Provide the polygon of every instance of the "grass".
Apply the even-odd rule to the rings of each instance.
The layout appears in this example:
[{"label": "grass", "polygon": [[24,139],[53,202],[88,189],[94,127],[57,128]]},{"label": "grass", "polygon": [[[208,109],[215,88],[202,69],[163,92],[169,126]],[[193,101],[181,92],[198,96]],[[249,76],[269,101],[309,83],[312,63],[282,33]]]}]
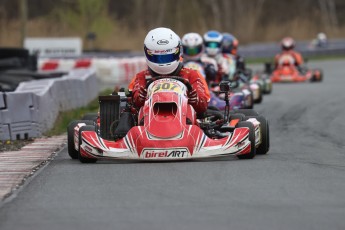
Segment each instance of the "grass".
[{"label": "grass", "polygon": [[[87,106],[67,111],[60,112],[58,116],[52,129],[45,133],[44,135],[47,136],[51,136],[60,135],[66,132],[67,126],[71,121],[80,119],[87,113],[97,112],[99,107],[98,98],[99,97],[97,97],[88,104]],[[107,89],[103,91],[98,95],[107,95],[111,94],[113,90],[111,89]]]}]

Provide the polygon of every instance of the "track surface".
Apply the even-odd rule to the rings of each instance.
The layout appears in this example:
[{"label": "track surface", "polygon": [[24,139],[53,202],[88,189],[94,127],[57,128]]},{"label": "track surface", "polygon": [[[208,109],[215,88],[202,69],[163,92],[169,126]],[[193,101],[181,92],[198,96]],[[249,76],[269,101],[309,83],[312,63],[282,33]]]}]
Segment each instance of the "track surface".
[{"label": "track surface", "polygon": [[129,229],[153,230],[159,229],[271,229],[345,229],[345,159],[344,142],[345,96],[344,89],[345,83],[344,60],[317,62],[309,66],[318,66],[323,68],[326,76],[322,84],[289,84],[275,85],[272,95],[265,97],[263,103],[255,108],[270,120],[271,136],[271,149],[268,155],[249,160],[230,159],[217,161],[166,163],[116,163],[102,162],[92,165],[84,165],[69,159],[65,150],[23,189],[14,200],[3,205],[0,210],[0,229],[52,229]]}]

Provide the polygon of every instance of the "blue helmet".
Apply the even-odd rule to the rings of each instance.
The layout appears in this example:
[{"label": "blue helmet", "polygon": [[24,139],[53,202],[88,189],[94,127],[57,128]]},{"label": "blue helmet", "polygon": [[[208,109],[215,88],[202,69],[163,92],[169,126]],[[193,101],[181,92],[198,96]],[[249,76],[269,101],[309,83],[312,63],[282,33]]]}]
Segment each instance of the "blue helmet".
[{"label": "blue helmet", "polygon": [[220,53],[223,36],[220,32],[211,30],[211,31],[206,32],[204,35],[204,42],[205,46],[206,54],[210,56],[215,56]]},{"label": "blue helmet", "polygon": [[232,34],[228,33],[223,33],[222,49],[222,53],[231,54],[236,55],[237,51],[238,43],[238,41]]}]

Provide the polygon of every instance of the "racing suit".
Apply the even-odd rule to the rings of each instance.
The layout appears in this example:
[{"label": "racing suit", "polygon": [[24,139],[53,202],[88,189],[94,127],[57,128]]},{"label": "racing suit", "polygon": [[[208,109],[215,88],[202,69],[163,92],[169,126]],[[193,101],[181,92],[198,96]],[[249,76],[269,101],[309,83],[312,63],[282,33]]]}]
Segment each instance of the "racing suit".
[{"label": "racing suit", "polygon": [[293,63],[296,67],[300,67],[303,63],[303,59],[301,54],[298,52],[291,50],[287,51],[283,51],[282,53],[276,55],[275,58],[275,68],[276,68],[283,63],[280,63],[283,61],[284,57],[292,57],[294,63]]},{"label": "racing suit", "polygon": [[[198,59],[194,60],[194,59],[187,60],[189,59],[184,59],[184,64],[189,68],[197,70],[202,74],[208,84],[216,80],[217,72],[218,72],[218,68],[217,64],[215,60],[206,56],[203,56]],[[194,68],[188,65],[190,62],[194,62],[199,64],[202,66],[202,70],[198,69],[199,68]]]},{"label": "racing suit", "polygon": [[216,61],[218,68],[217,76],[216,78],[216,82],[219,82],[223,80],[227,80],[232,79],[233,75],[234,76],[236,69],[236,61],[232,56],[232,55],[220,53],[214,57],[208,56],[206,55],[207,57],[212,58]]},{"label": "racing suit", "polygon": [[[197,113],[202,113],[206,111],[208,106],[208,103],[210,99],[210,94],[205,80],[198,71],[192,70],[193,69],[184,68],[181,62],[178,69],[168,76],[176,76],[181,77],[187,79],[194,89],[195,89],[198,96],[198,101],[192,105],[194,109]],[[144,87],[145,89],[147,79],[152,77],[161,76],[155,73],[150,69],[147,69],[136,74],[134,80],[133,95],[133,100],[134,104],[138,107],[142,107],[144,105],[144,101],[140,99],[140,88]]]}]

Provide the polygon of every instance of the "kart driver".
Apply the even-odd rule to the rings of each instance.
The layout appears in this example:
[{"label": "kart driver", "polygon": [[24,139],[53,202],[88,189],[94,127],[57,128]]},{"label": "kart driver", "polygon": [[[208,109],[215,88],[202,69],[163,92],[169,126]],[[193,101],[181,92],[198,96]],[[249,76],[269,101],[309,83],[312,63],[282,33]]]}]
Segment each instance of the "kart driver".
[{"label": "kart driver", "polygon": [[239,43],[238,39],[231,34],[229,33],[223,33],[222,47],[222,53],[226,55],[233,55],[236,61],[236,70],[239,71],[245,72],[246,68],[245,61],[243,57],[238,54],[238,47]]},{"label": "kart driver", "polygon": [[211,31],[206,32],[203,37],[204,38],[205,50],[206,56],[215,60],[218,66],[218,70],[216,82],[219,82],[223,80],[228,80],[232,78],[235,72],[235,70],[236,66],[232,63],[234,63],[234,59],[228,55],[222,54],[221,49],[222,42],[223,38],[223,36],[220,32],[211,30]]},{"label": "kart driver", "polygon": [[194,62],[198,63],[202,66],[206,81],[208,83],[215,80],[217,75],[218,67],[216,61],[212,58],[206,57],[208,56],[203,55],[205,50],[203,39],[200,34],[191,32],[193,33],[189,33],[185,34],[182,38],[183,56],[183,61],[186,65],[189,62]]},{"label": "kart driver", "polygon": [[170,29],[166,28],[157,28],[148,32],[148,33],[144,41],[144,50],[148,69],[137,73],[134,79],[134,85],[132,94],[134,103],[138,108],[143,106],[147,96],[146,83],[150,78],[158,76],[178,76],[187,79],[194,89],[188,92],[188,101],[193,107],[197,113],[202,113],[206,111],[210,97],[207,85],[201,74],[197,71],[185,68],[184,68],[180,58],[182,51],[181,41],[178,35]]},{"label": "kart driver", "polygon": [[275,68],[285,63],[285,62],[289,62],[294,65],[299,69],[303,64],[303,60],[302,55],[298,52],[293,50],[295,46],[295,40],[290,37],[285,37],[281,42],[282,51],[281,53],[276,55],[275,58]]}]

